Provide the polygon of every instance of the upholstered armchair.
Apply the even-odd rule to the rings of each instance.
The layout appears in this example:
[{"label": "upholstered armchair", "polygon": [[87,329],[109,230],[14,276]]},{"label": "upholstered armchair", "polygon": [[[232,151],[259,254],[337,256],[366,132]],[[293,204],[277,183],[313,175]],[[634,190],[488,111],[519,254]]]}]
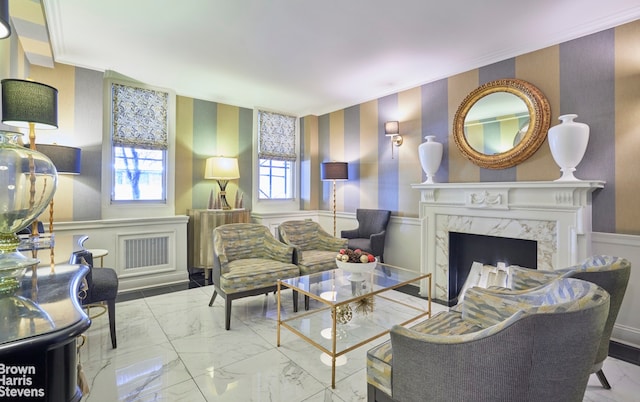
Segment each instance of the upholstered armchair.
[{"label": "upholstered armchair", "polygon": [[297,252],[297,259],[296,263],[300,269],[300,275],[305,275],[335,269],[337,268],[335,261],[336,256],[340,249],[347,247],[347,240],[333,237],[329,234],[316,222],[308,220],[302,221],[289,221],[281,223],[278,228],[281,241],[296,248]]},{"label": "upholstered armchair", "polygon": [[577,278],[594,283],[607,291],[611,298],[609,312],[599,348],[591,372],[596,374],[602,386],[606,389],[610,389],[611,387],[602,369],[602,365],[608,354],[611,335],[627,288],[631,270],[631,265],[629,260],[620,257],[603,255],[597,255],[588,258],[581,264],[554,271],[544,271],[518,267],[511,267],[511,290],[502,290],[508,293],[518,293],[518,291],[526,291],[539,286],[543,286],[555,277]]},{"label": "upholstered armchair", "polygon": [[531,292],[516,295],[496,294],[487,289],[474,288],[470,289],[459,311],[443,312],[410,328],[394,326],[390,334],[390,340],[369,350],[367,354],[367,376],[369,401],[472,401],[540,401],[545,400],[582,401],[592,364],[597,352],[609,307],[609,294],[592,283],[576,279],[559,278]]},{"label": "upholstered armchair", "polygon": [[360,249],[370,253],[377,257],[380,262],[385,262],[383,258],[387,226],[390,219],[391,211],[386,210],[364,209],[356,209],[356,216],[359,226],[354,229],[341,231],[341,237],[348,239],[348,247],[352,249]]},{"label": "upholstered armchair", "polygon": [[[218,294],[225,300],[225,329],[230,330],[231,311],[232,301],[239,298],[269,293],[276,290],[278,280],[299,276],[300,272],[298,266],[294,264],[295,248],[284,244],[275,239],[267,227],[259,224],[243,223],[222,225],[213,230],[214,253],[214,264],[212,275],[214,290],[208,306],[212,306],[215,299]],[[293,294],[294,310],[297,310],[297,294]]]}]

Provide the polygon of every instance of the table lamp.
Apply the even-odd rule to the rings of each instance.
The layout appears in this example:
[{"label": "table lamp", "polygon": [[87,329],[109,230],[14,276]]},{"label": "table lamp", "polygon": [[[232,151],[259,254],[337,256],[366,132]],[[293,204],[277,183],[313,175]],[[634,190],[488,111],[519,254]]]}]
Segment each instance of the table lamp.
[{"label": "table lamp", "polygon": [[333,227],[334,225],[333,235],[335,238],[336,234],[336,181],[344,181],[348,180],[348,163],[344,162],[324,162],[321,166],[321,180],[325,181],[329,180],[333,180]]},{"label": "table lamp", "polygon": [[230,210],[231,208],[226,199],[226,187],[229,180],[240,178],[237,158],[223,157],[211,157],[206,160],[204,179],[213,179],[217,181],[220,188],[220,199],[223,210]]}]

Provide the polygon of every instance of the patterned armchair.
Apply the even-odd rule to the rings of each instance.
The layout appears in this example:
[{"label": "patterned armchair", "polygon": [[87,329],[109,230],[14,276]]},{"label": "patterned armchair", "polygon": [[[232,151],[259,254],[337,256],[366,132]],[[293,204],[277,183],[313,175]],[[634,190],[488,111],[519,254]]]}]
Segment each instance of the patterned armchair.
[{"label": "patterned armchair", "polygon": [[598,347],[609,308],[609,295],[595,284],[576,279],[560,278],[530,292],[514,295],[493,293],[491,289],[471,288],[458,311],[443,312],[410,328],[395,326],[391,329],[390,340],[369,350],[367,354],[367,376],[369,401],[423,401],[427,400],[448,401],[472,400],[477,401],[532,401],[547,400],[582,401],[589,375]]},{"label": "patterned armchair", "polygon": [[300,275],[305,275],[335,269],[337,268],[335,258],[340,249],[347,247],[347,239],[336,238],[325,232],[319,224],[313,221],[307,220],[303,221],[287,221],[279,225],[279,234],[281,241],[296,248],[297,252],[297,259],[296,263],[300,269]]},{"label": "patterned armchair", "polygon": [[611,335],[627,288],[631,270],[631,265],[629,260],[620,257],[603,255],[598,255],[587,258],[582,264],[554,271],[544,271],[518,267],[511,267],[511,289],[502,292],[516,294],[544,285],[556,277],[576,278],[594,283],[607,291],[611,298],[609,312],[599,348],[591,372],[596,374],[602,386],[606,389],[611,388],[602,369],[602,365],[608,354]]},{"label": "patterned armchair", "polygon": [[[285,243],[295,247],[297,258],[295,262],[300,269],[300,275],[306,275],[338,268],[335,261],[336,255],[340,249],[347,247],[347,239],[336,238],[325,232],[318,223],[310,220],[302,221],[289,221],[281,223],[278,228],[280,240]],[[309,309],[310,301],[309,296],[305,296],[305,310]]]},{"label": "patterned armchair", "polygon": [[[293,263],[295,251],[293,247],[283,244],[275,239],[267,227],[259,224],[243,223],[222,225],[213,230],[214,251],[214,267],[212,273],[214,292],[209,304],[211,307],[218,293],[225,299],[225,329],[230,330],[231,306],[232,300],[244,297],[268,293],[277,289],[277,280],[299,276],[300,272],[298,266]],[[297,294],[294,293],[294,310],[297,310]]]}]

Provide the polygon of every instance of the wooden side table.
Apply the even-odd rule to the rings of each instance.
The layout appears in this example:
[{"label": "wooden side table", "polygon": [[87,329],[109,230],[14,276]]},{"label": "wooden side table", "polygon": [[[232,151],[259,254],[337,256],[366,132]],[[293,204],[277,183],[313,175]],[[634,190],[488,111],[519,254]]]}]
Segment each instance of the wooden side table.
[{"label": "wooden side table", "polygon": [[193,273],[192,268],[203,269],[205,274],[205,282],[209,284],[210,278],[210,274],[213,267],[214,256],[213,249],[213,229],[224,224],[235,223],[251,223],[251,215],[250,211],[243,209],[233,209],[229,210],[213,209],[189,209],[187,212],[189,217],[188,228],[188,268],[190,273]]}]

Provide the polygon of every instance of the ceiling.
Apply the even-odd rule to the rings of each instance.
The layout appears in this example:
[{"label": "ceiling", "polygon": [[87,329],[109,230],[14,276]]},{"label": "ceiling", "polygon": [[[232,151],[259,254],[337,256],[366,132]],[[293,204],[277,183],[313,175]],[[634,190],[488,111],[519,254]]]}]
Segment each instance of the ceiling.
[{"label": "ceiling", "polygon": [[640,18],[640,3],[636,0],[538,0],[534,1],[490,0],[480,1],[458,0],[439,1],[431,0],[184,0],[42,0],[54,61],[101,71],[111,70],[144,83],[173,90],[179,95],[250,108],[258,107],[298,116],[319,115],[351,106],[615,26]]}]

